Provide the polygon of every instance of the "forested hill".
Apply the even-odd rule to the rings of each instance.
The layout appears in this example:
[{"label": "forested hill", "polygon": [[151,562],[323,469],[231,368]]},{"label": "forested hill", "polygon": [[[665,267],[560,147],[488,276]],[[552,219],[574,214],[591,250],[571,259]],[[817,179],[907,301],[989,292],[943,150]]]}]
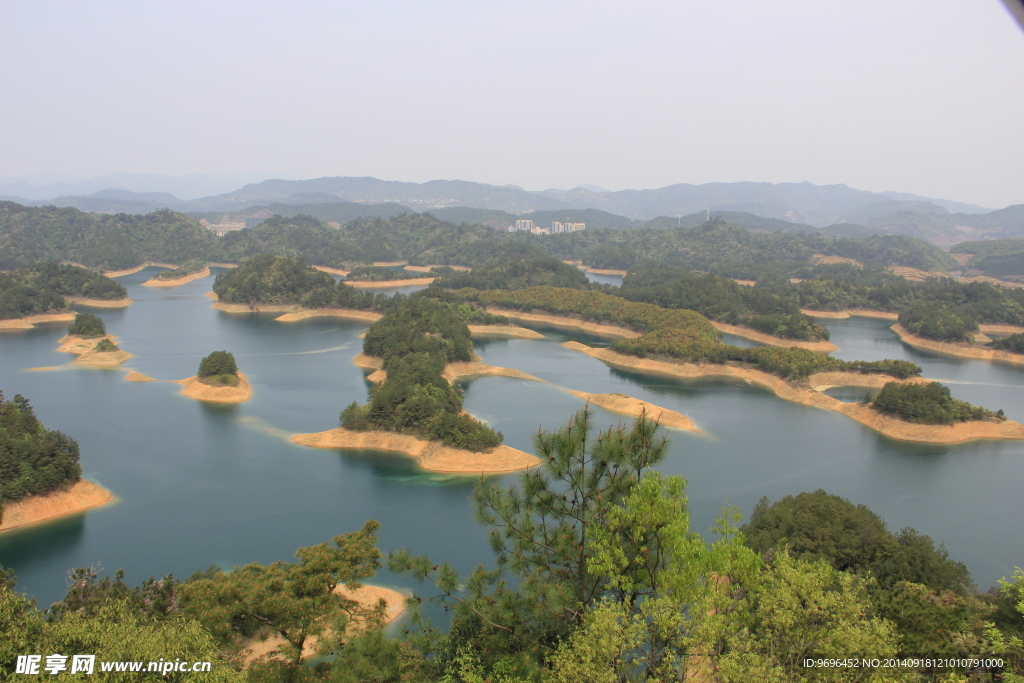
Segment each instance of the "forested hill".
[{"label": "forested hill", "polygon": [[40,207],[25,207],[13,202],[0,202],[0,271],[43,261],[72,261],[91,267],[114,270],[137,266],[147,260],[166,261],[178,264],[197,258],[212,260],[218,249],[219,238],[194,220],[182,214],[164,210],[143,215],[125,214],[108,215],[87,213],[72,208]]},{"label": "forested hill", "polygon": [[9,319],[61,311],[67,309],[66,297],[72,296],[103,300],[117,300],[127,296],[127,291],[121,284],[100,274],[79,267],[48,262],[19,268],[0,274],[0,319]]},{"label": "forested hill", "polygon": [[311,265],[345,267],[377,261],[409,260],[413,264],[474,266],[496,261],[547,255],[566,260],[579,260],[594,267],[627,269],[644,262],[654,262],[744,279],[756,279],[768,273],[783,274],[808,265],[816,255],[841,257],[872,267],[900,266],[943,271],[960,269],[947,253],[921,240],[897,235],[874,235],[846,239],[815,233],[757,233],[715,217],[696,227],[617,229],[593,229],[560,235],[536,235],[498,231],[476,224],[446,222],[427,213],[356,219],[337,229],[317,218],[300,214],[289,218],[276,216],[256,228],[234,231],[220,239],[189,216],[165,210],[141,216],[124,214],[102,215],[52,207],[27,208],[10,202],[0,202],[0,270],[45,260],[65,260],[105,269],[128,268],[149,260],[180,264],[191,259],[238,262],[264,253],[305,259]]}]

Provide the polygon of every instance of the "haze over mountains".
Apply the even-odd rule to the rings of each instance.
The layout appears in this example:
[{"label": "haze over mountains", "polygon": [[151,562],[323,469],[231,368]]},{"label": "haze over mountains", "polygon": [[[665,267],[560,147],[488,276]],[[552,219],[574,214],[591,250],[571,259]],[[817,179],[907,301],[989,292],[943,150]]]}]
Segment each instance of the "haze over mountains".
[{"label": "haze over mountains", "polygon": [[[607,191],[593,185],[564,190],[529,191],[514,185],[499,186],[460,180],[438,180],[421,183],[389,181],[366,177],[329,177],[305,180],[271,179],[245,185],[238,189],[185,200],[201,187],[227,187],[235,176],[162,176],[139,174],[114,174],[76,183],[59,183],[36,189],[26,183],[0,183],[0,198],[28,205],[56,204],[96,212],[144,213],[163,207],[185,212],[238,212],[251,208],[269,207],[277,213],[306,206],[305,214],[391,215],[405,208],[471,222],[504,221],[536,211],[537,220],[582,219],[574,210],[588,210],[590,227],[633,227],[661,217],[674,217],[677,224],[710,212],[754,229],[775,230],[824,229],[833,234],[907,234],[945,246],[965,240],[1024,237],[1024,204],[996,211],[981,206],[896,192],[875,193],[838,185],[745,182],[671,185],[660,189]],[[361,205],[387,205],[378,212],[353,206],[326,206],[350,203]],[[108,182],[105,188],[91,189]]]}]

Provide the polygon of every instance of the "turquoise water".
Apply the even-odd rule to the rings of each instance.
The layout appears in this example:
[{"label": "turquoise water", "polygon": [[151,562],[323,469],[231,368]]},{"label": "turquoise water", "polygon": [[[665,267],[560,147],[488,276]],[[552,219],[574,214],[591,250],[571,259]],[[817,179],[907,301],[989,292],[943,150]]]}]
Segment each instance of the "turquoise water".
[{"label": "turquoise water", "polygon": [[[380,545],[384,551],[404,546],[467,570],[491,558],[483,529],[473,522],[468,502],[474,479],[424,473],[407,457],[379,452],[314,449],[290,444],[287,435],[332,428],[345,404],[366,399],[367,382],[350,360],[359,352],[365,324],[327,319],[278,324],[271,314],[230,315],[213,310],[205,296],[213,277],[168,290],[138,286],[155,272],[154,268],[121,279],[136,302],[125,310],[98,310],[109,330],[134,357],[117,371],[67,366],[49,372],[25,369],[65,364],[72,356],[55,353],[63,325],[0,335],[0,390],[27,395],[46,426],[72,434],[81,444],[84,475],[115,492],[120,502],[70,519],[0,536],[0,564],[16,569],[20,587],[45,605],[64,596],[69,568],[92,565],[109,572],[123,567],[131,584],[170,572],[182,578],[213,563],[225,566],[292,558],[296,547],[317,544],[373,518],[381,522]],[[475,345],[486,363],[520,369],[545,380],[545,384],[490,376],[465,383],[467,410],[503,432],[509,445],[529,451],[537,428],[557,428],[584,404],[564,389],[625,393],[689,415],[705,434],[671,431],[671,452],[662,470],[687,477],[695,528],[706,529],[725,500],[749,513],[756,500],[822,488],[871,507],[895,530],[908,525],[945,542],[952,556],[966,563],[983,588],[1024,562],[1024,532],[1018,522],[1024,510],[1018,487],[1024,476],[1024,443],[982,442],[957,446],[932,446],[891,441],[836,413],[788,403],[743,382],[681,380],[623,372],[559,345],[564,340],[605,343],[588,336],[541,328],[544,340],[480,340]],[[1024,419],[1024,371],[1015,367],[928,355],[903,346],[881,320],[826,320],[842,358],[907,358],[924,366],[926,376],[947,382],[957,397]],[[128,368],[162,380],[194,375],[200,358],[218,348],[232,351],[255,389],[251,401],[233,406],[211,406],[180,396],[175,384],[125,382]],[[375,583],[413,588],[406,578],[381,573]],[[596,408],[603,429],[625,418]]]}]

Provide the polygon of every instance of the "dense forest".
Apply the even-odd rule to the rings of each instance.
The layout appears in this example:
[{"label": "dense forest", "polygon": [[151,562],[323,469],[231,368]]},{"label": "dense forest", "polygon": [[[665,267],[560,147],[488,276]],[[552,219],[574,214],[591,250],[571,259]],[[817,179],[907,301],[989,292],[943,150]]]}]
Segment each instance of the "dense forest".
[{"label": "dense forest", "polygon": [[78,481],[81,474],[78,443],[59,431],[47,430],[36,417],[29,401],[19,394],[7,401],[0,391],[0,520],[2,520],[3,504],[16,501],[26,496],[46,493]]},{"label": "dense forest", "polygon": [[61,311],[68,307],[65,298],[71,296],[105,300],[118,300],[127,296],[127,290],[117,282],[100,274],[77,266],[63,265],[53,262],[44,262],[26,266],[19,267],[5,273],[0,272],[0,319],[8,319]]},{"label": "dense forest", "polygon": [[197,373],[198,379],[203,383],[216,386],[237,386],[239,381],[239,371],[233,354],[223,350],[213,352],[201,360]]},{"label": "dense forest", "polygon": [[351,269],[345,277],[346,282],[347,281],[383,282],[381,281],[397,280],[421,278],[427,276],[421,273],[414,273],[403,270],[397,270],[393,268],[377,266],[358,266]]},{"label": "dense forest", "polygon": [[[398,549],[381,557],[377,522],[296,552],[296,561],[222,569],[213,565],[182,582],[169,575],[129,587],[122,571],[102,579],[92,567],[72,571],[67,596],[44,613],[16,590],[12,574],[0,570],[0,667],[14,672],[18,655],[44,652],[95,655],[98,661],[208,660],[214,663],[208,674],[132,674],[132,681],[192,680],[226,682],[301,681],[307,683],[665,683],[688,680],[746,683],[750,681],[984,682],[1017,680],[1024,671],[1024,573],[1019,571],[990,592],[977,592],[965,567],[930,538],[907,527],[894,534],[873,511],[821,490],[758,503],[745,526],[737,509],[725,506],[709,538],[690,528],[686,479],[659,474],[668,443],[658,427],[646,418],[596,434],[588,411],[580,411],[561,429],[537,433],[534,447],[543,464],[519,475],[517,482],[480,480],[472,498],[473,513],[491,537],[494,561],[462,575],[447,562]],[[382,614],[333,592],[336,586],[358,587],[382,566],[426,584],[428,591],[411,601],[412,618],[398,632],[385,633]],[[888,668],[806,667],[806,659],[908,659]],[[269,654],[247,663],[241,655],[248,643],[270,636],[277,638]],[[419,610],[428,602],[442,603],[451,623],[433,625]],[[997,659],[1001,665],[936,665],[935,658]],[[305,666],[300,652],[311,645],[319,658]]]},{"label": "dense forest", "polygon": [[106,335],[106,331],[104,322],[99,316],[86,312],[81,313],[76,313],[75,318],[71,324],[67,329],[67,334],[77,336],[88,339],[93,338],[102,337]]},{"label": "dense forest", "polygon": [[1020,281],[1024,281],[1024,239],[996,239],[991,240],[964,242],[950,248],[951,253],[972,255],[964,269],[966,275],[986,275],[992,277]]},{"label": "dense forest", "polygon": [[1005,419],[1003,410],[993,411],[953,398],[948,387],[938,382],[932,382],[924,384],[910,384],[890,382],[876,395],[871,403],[873,407],[881,412],[907,421],[928,424],[952,424],[956,422],[990,419]]},{"label": "dense forest", "polygon": [[510,258],[506,260],[500,260],[475,267],[470,271],[453,271],[437,278],[433,285],[448,289],[474,288],[480,290],[500,289],[505,290],[515,290],[538,286],[549,286],[580,289],[590,288],[590,284],[585,274],[577,268],[548,256],[537,256],[529,259],[519,258]]},{"label": "dense forest", "polygon": [[408,298],[396,294],[396,301],[366,333],[363,350],[368,355],[382,358],[386,380],[371,390],[368,404],[361,406],[354,402],[341,413],[340,423],[348,429],[378,429],[411,433],[459,448],[477,451],[499,445],[503,436],[463,412],[461,391],[442,376],[448,363],[473,361],[473,347],[468,327],[460,317],[454,305],[423,296]]},{"label": "dense forest", "polygon": [[389,304],[390,300],[386,295],[362,292],[343,282],[335,282],[333,277],[306,264],[302,259],[269,255],[255,256],[235,269],[217,274],[212,290],[218,295],[219,301],[254,306],[272,304],[300,304],[308,308],[341,308],[371,310],[381,310]]}]

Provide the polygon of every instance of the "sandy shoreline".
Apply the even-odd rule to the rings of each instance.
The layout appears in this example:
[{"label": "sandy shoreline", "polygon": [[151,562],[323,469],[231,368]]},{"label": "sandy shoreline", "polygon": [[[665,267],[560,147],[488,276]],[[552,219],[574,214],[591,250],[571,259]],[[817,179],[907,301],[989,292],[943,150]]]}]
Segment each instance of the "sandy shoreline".
[{"label": "sandy shoreline", "polygon": [[502,444],[486,452],[474,452],[420,439],[411,435],[381,431],[353,431],[338,427],[324,432],[309,434],[296,434],[289,439],[296,444],[313,447],[335,449],[368,449],[400,452],[417,459],[420,467],[428,471],[467,474],[480,474],[509,472],[532,467],[541,461],[529,454]]},{"label": "sandy shoreline", "polygon": [[773,346],[786,348],[799,347],[818,353],[827,353],[839,349],[832,341],[806,341],[787,339],[765,334],[752,329],[708,320],[719,331]]},{"label": "sandy shoreline", "polygon": [[123,379],[134,382],[156,382],[161,381],[154,378],[149,377],[143,374],[133,370],[130,370]]},{"label": "sandy shoreline", "polygon": [[[182,386],[181,394],[200,401],[219,403],[238,403],[246,401],[251,397],[252,389],[244,373],[238,372],[239,382],[237,386],[214,386],[205,384],[199,381],[197,375],[181,380],[174,381]],[[135,379],[131,381],[146,381]]]},{"label": "sandy shoreline", "polygon": [[259,312],[282,313],[289,312],[298,307],[294,304],[258,304],[251,306],[247,304],[242,304],[224,303],[218,301],[212,305],[212,308],[228,313],[261,313]]},{"label": "sandy shoreline", "polygon": [[544,335],[533,330],[514,325],[497,325],[467,325],[472,337],[503,337],[527,339],[539,339],[544,337]]},{"label": "sandy shoreline", "polygon": [[405,265],[404,270],[412,272],[420,272],[425,273],[435,268],[449,267],[457,271],[470,271],[471,267],[454,265],[450,266],[436,265],[419,266]]},{"label": "sandy shoreline", "polygon": [[436,278],[432,277],[425,278],[415,278],[395,280],[375,281],[359,281],[361,280],[351,281],[346,279],[345,283],[358,289],[381,288],[426,285],[430,284]]},{"label": "sandy shoreline", "polygon": [[133,357],[133,354],[120,350],[115,351],[99,352],[94,350],[101,339],[106,339],[116,344],[116,337],[112,335],[87,339],[74,335],[66,335],[59,340],[60,345],[56,351],[75,354],[77,358],[71,362],[77,365],[100,367],[114,367]]},{"label": "sandy shoreline", "polygon": [[348,275],[350,271],[331,267],[323,266],[311,266],[315,269],[329,274],[341,276],[343,277]]},{"label": "sandy shoreline", "polygon": [[82,306],[97,308],[124,308],[132,304],[133,300],[127,297],[116,300],[110,300],[92,299],[83,297],[69,296],[64,296],[65,300],[70,304],[76,304]]},{"label": "sandy shoreline", "polygon": [[57,322],[72,322],[76,315],[74,311],[67,311],[63,312],[34,315],[20,318],[0,320],[0,330],[21,330],[32,329],[35,324]]},{"label": "sandy shoreline", "polygon": [[6,504],[0,524],[0,532],[53,520],[76,514],[113,501],[113,493],[91,482],[81,479],[68,489],[56,491],[43,495],[29,497],[19,501]]},{"label": "sandy shoreline", "polygon": [[104,276],[112,278],[133,274],[139,272],[147,267],[154,266],[172,269],[177,268],[177,265],[160,262],[151,262],[147,261],[142,264],[135,267],[121,270],[109,271],[102,272]]},{"label": "sandy shoreline", "polygon": [[208,266],[201,270],[175,279],[159,279],[155,277],[143,282],[141,286],[160,287],[173,287],[206,277],[211,274]]},{"label": "sandy shoreline", "polygon": [[306,319],[315,318],[328,317],[361,320],[368,322],[375,322],[381,318],[383,314],[372,311],[349,309],[306,309],[296,306],[297,310],[286,313],[276,318],[276,322],[294,322]]},{"label": "sandy shoreline", "polygon": [[[856,403],[846,403],[811,388],[833,386],[872,386],[889,381],[900,381],[893,377],[864,375],[860,373],[834,372],[811,375],[808,379],[809,387],[791,384],[775,376],[758,370],[730,365],[700,364],[659,361],[623,355],[607,349],[597,349],[575,342],[564,342],[562,346],[585,353],[608,364],[637,371],[687,378],[714,377],[734,377],[767,388],[780,398],[805,405],[839,412],[890,438],[911,441],[941,444],[952,444],[978,439],[1024,439],[1024,425],[1013,421],[996,422],[978,421],[948,425],[925,425],[907,422],[884,415],[867,406]],[[928,381],[917,378],[916,382]]]},{"label": "sandy shoreline", "polygon": [[658,421],[660,425],[678,429],[698,432],[700,431],[688,417],[682,414],[638,399],[621,393],[611,393],[593,394],[568,389],[568,392],[588,402],[610,411],[638,418],[642,412],[650,419]]},{"label": "sandy shoreline", "polygon": [[[465,377],[492,376],[498,376],[542,382],[543,380],[518,370],[485,364],[479,361],[449,363],[446,367],[442,376],[450,382]],[[355,365],[365,370],[372,370],[371,374],[367,376],[368,380],[375,383],[383,383],[386,379],[386,373],[383,369],[383,359],[360,352],[352,359]]]},{"label": "sandy shoreline", "polygon": [[914,335],[898,323],[889,328],[899,336],[901,341],[915,348],[955,356],[960,358],[1003,362],[1018,365],[1024,365],[1024,354],[1016,354],[1003,350],[979,347],[970,345],[936,341]]},{"label": "sandy shoreline", "polygon": [[538,322],[558,327],[577,329],[599,336],[606,337],[628,339],[640,337],[641,333],[625,328],[611,325],[594,323],[571,317],[546,314],[529,313],[518,311],[489,307],[485,310],[491,313],[504,316],[510,319],[531,322]]}]

